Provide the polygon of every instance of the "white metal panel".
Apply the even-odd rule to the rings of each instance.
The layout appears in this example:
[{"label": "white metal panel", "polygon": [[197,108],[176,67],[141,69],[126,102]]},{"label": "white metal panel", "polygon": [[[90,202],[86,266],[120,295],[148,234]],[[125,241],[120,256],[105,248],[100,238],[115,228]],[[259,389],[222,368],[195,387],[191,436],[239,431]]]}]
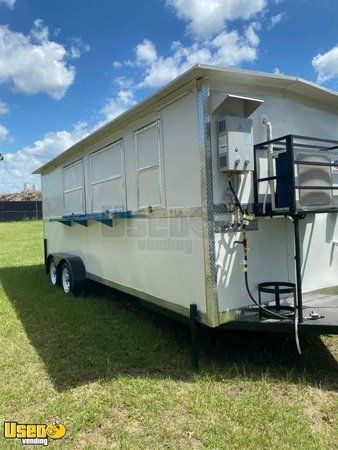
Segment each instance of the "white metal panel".
[{"label": "white metal panel", "polygon": [[96,212],[110,210],[117,211],[121,211],[125,210],[124,197],[124,192],[122,184],[120,179],[116,179],[114,180],[110,180],[92,185],[92,195],[93,211]]},{"label": "white metal panel", "polygon": [[163,142],[166,197],[166,204],[168,208],[181,208],[201,205],[200,153],[199,149],[197,111],[197,98],[195,92],[190,92],[164,108],[161,112],[162,116]]},{"label": "white metal panel", "polygon": [[84,213],[84,210],[82,206],[84,202],[83,201],[83,190],[81,189],[76,189],[78,190],[68,191],[70,192],[65,192],[64,197],[64,210],[65,214],[82,213]]},{"label": "white metal panel", "polygon": [[83,187],[83,175],[84,177],[83,168],[83,161],[81,160],[79,161],[74,163],[69,166],[65,167],[64,167],[63,171],[64,183],[64,191],[67,191]]},{"label": "white metal panel", "polygon": [[154,165],[159,166],[159,125],[157,121],[149,126],[137,132],[137,146],[138,168],[139,170],[145,167],[154,166]]},{"label": "white metal panel", "polygon": [[84,185],[84,166],[82,159],[70,165],[63,168],[63,182],[64,214],[72,214],[85,213]]},{"label": "white metal panel", "polygon": [[56,222],[45,222],[49,253],[66,251],[72,254],[80,256],[83,260],[87,271],[106,280],[120,284],[187,308],[193,303],[197,304],[200,312],[206,313],[205,300],[203,249],[202,237],[194,230],[200,230],[202,226],[200,218],[150,219],[139,218],[128,220],[115,220],[113,228],[94,222],[90,222],[88,227],[83,227],[75,224],[69,227]]},{"label": "white metal panel", "polygon": [[156,167],[151,169],[142,171],[138,173],[139,189],[139,208],[145,208],[149,206],[155,207],[161,204],[160,190],[153,187],[158,186],[159,180],[159,169],[160,168]]},{"label": "white metal panel", "polygon": [[96,182],[112,177],[122,177],[122,143],[120,142],[118,143],[91,155],[91,179],[92,183]]},{"label": "white metal panel", "polygon": [[[338,225],[337,214],[310,214],[300,221],[301,251],[302,267],[302,289],[304,293],[319,289],[338,285],[338,248],[332,242],[338,240]],[[291,270],[295,270],[293,261],[294,249],[293,240],[294,242],[293,226],[291,220],[288,220],[288,227],[289,258]]]},{"label": "white metal panel", "polygon": [[107,210],[126,210],[124,163],[123,141],[121,140],[105,148],[90,155],[90,178],[92,205],[92,212],[101,212]]},{"label": "white metal panel", "polygon": [[138,209],[142,209],[150,207],[159,207],[164,205],[164,188],[163,171],[160,126],[160,121],[158,120],[135,132],[135,144],[137,171],[137,205]]},{"label": "white metal panel", "polygon": [[62,168],[59,168],[47,174],[42,176],[42,197],[43,217],[47,219],[51,217],[59,217],[64,214],[63,201],[62,202],[63,193]]},{"label": "white metal panel", "polygon": [[[248,276],[251,289],[255,298],[258,298],[257,284],[262,282],[271,281],[287,281],[294,282],[294,274],[289,274],[289,269],[287,265],[288,257],[286,226],[286,218],[279,218],[277,219],[259,219],[259,231],[253,231],[248,233],[249,250],[248,261]],[[219,305],[219,310],[223,312],[241,307],[253,305],[246,291],[244,280],[242,261],[244,257],[243,252],[243,246],[234,244],[236,240],[241,240],[241,233],[215,233],[216,264],[218,270],[217,283],[217,289]]]}]

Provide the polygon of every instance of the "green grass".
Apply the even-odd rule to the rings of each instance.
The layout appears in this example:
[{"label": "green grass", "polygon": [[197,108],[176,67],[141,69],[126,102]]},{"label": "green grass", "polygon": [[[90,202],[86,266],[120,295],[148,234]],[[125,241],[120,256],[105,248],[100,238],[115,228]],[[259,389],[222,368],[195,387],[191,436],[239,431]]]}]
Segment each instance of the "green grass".
[{"label": "green grass", "polygon": [[[86,296],[72,297],[51,286],[42,266],[42,224],[38,222],[0,224],[0,350],[0,419],[22,422],[47,422],[56,417],[61,418],[69,430],[64,440],[49,445],[70,449],[120,448],[125,449],[193,449],[198,448],[221,449],[336,449],[338,407],[337,402],[338,372],[337,367],[338,339],[333,337],[301,339],[305,355],[301,360],[296,354],[292,336],[228,333],[212,330],[203,330],[201,338],[201,371],[198,375],[191,373],[189,361],[189,331],[187,327],[142,308],[134,299],[112,290],[92,288]],[[11,444],[0,437],[0,448],[22,448],[21,443]]]}]

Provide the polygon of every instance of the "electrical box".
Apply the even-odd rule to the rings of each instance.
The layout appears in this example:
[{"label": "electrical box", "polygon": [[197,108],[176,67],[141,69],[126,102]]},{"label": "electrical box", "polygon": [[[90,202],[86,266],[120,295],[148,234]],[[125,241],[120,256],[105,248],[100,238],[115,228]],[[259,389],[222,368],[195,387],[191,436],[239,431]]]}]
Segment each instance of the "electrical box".
[{"label": "electrical box", "polygon": [[234,171],[254,171],[253,140],[253,124],[252,120],[239,117],[226,116],[218,120],[218,143],[219,165],[219,169],[221,172]]}]

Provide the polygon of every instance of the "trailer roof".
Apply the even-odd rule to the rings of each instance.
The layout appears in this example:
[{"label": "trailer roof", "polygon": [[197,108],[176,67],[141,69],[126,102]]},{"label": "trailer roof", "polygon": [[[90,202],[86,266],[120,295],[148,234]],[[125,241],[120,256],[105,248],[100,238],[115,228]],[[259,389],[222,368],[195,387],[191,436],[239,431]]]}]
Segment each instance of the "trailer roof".
[{"label": "trailer roof", "polygon": [[150,96],[111,121],[99,128],[47,163],[35,171],[34,174],[43,174],[47,173],[66,161],[82,153],[92,144],[98,140],[107,137],[121,129],[131,122],[137,120],[137,117],[145,111],[149,110],[160,101],[164,99],[186,84],[194,80],[201,78],[208,77],[230,82],[236,82],[242,84],[251,84],[255,86],[267,87],[281,89],[331,105],[338,110],[338,93],[318,85],[297,77],[283,75],[237,69],[232,69],[206,65],[198,64],[187,71]]}]

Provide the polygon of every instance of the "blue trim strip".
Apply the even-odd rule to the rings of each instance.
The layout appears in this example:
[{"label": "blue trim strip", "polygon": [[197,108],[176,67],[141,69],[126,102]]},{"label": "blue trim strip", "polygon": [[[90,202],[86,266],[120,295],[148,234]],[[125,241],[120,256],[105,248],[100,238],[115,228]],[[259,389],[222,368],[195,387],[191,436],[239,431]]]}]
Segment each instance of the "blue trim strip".
[{"label": "blue trim strip", "polygon": [[71,226],[71,221],[65,220],[59,219],[61,220],[56,220],[59,222],[67,226]]},{"label": "blue trim strip", "polygon": [[58,222],[68,226],[72,226],[72,223],[77,223],[83,226],[88,227],[88,221],[96,221],[104,224],[108,226],[113,227],[113,219],[128,219],[133,217],[132,211],[122,211],[120,212],[113,212],[105,214],[82,214],[66,216],[63,216],[59,218],[53,218],[48,220],[51,222]]}]

